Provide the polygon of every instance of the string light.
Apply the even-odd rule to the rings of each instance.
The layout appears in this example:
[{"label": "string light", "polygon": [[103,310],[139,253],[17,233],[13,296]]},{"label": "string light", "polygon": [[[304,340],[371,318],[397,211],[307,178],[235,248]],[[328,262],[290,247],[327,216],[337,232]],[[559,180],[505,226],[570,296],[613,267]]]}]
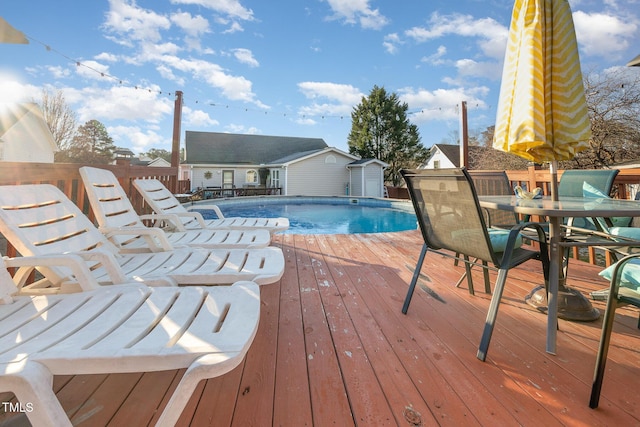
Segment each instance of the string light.
[{"label": "string light", "polygon": [[[114,81],[121,86],[126,85],[128,82],[117,77],[96,69],[80,61],[74,59],[55,49],[49,45],[42,42],[26,34],[27,39],[43,46],[49,52],[53,52],[79,67],[83,67],[95,73],[100,76]],[[278,112],[261,109],[251,109],[247,107],[237,107],[227,104],[208,103],[208,106],[217,107],[228,109],[232,108],[242,109],[246,112],[260,112],[266,115],[281,116],[287,118],[288,112]],[[443,109],[442,107],[424,108],[412,111],[408,111],[406,115],[413,116],[437,111],[443,113],[453,107],[455,114],[459,114],[459,105]],[[145,89],[150,93],[156,93],[160,95],[172,96],[172,92],[164,92],[161,90],[154,90],[150,88],[143,88],[136,85],[131,86],[136,90],[141,90]],[[323,120],[328,119],[337,119],[341,121],[345,119],[345,115],[338,115],[322,114],[318,117]],[[480,105],[477,103],[471,108],[476,109],[481,109]],[[303,114],[299,116],[303,119],[307,119],[307,114]],[[200,104],[200,100],[195,100],[194,104]],[[308,117],[317,117],[313,115]]]}]

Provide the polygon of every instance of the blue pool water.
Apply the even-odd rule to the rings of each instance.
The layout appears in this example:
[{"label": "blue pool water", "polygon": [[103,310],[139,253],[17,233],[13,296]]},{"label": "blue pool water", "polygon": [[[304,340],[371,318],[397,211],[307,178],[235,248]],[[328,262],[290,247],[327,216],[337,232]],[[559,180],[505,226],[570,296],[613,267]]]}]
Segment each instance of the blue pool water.
[{"label": "blue pool water", "polygon": [[[241,199],[217,201],[207,200],[207,204],[213,202],[219,206],[225,216],[230,217],[238,216],[243,217],[288,217],[290,222],[290,227],[286,234],[343,234],[389,232],[403,231],[416,229],[416,218],[412,205],[407,202],[389,201],[376,199],[358,198],[286,197],[278,197],[246,198]],[[200,210],[205,218],[216,218],[212,211]]]}]

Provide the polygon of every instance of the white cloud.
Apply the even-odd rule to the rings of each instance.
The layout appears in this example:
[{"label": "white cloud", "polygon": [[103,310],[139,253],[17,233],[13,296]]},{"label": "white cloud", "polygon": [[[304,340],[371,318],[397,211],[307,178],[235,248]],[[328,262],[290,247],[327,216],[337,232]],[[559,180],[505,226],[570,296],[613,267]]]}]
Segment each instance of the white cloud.
[{"label": "white cloud", "polygon": [[184,59],[173,56],[166,56],[162,58],[165,65],[174,69],[190,74],[194,77],[221,91],[224,97],[230,100],[249,102],[261,108],[269,109],[269,107],[258,100],[252,89],[252,82],[241,76],[234,76],[229,74],[219,65],[202,60],[196,59]]},{"label": "white cloud", "polygon": [[0,103],[8,103],[31,102],[33,101],[40,102],[42,95],[42,87],[23,83],[19,77],[11,73],[0,70]]},{"label": "white cloud", "polygon": [[610,14],[600,13],[586,13],[582,11],[577,11],[573,13],[575,29],[579,47],[586,55],[595,56],[601,56],[611,58],[618,58],[619,54],[627,49],[633,40],[634,44],[637,37],[638,23],[638,19],[629,15],[623,19]]},{"label": "white cloud", "polygon": [[206,127],[219,125],[218,121],[210,117],[208,113],[201,110],[195,110],[184,105],[182,110],[183,124],[185,126],[189,126],[197,128],[201,128]]},{"label": "white cloud", "polygon": [[114,145],[119,147],[126,146],[130,147],[134,153],[140,153],[145,152],[152,148],[163,149],[171,151],[172,142],[171,137],[163,136],[153,130],[145,129],[144,130],[137,126],[125,126],[120,125],[116,126],[107,126],[107,131],[114,141]]},{"label": "white cloud", "polygon": [[66,68],[59,66],[47,66],[46,69],[50,72],[54,79],[60,79],[69,77],[71,75],[71,71],[67,68]]},{"label": "white cloud", "polygon": [[298,84],[300,90],[306,97],[310,99],[325,98],[353,106],[360,102],[363,94],[359,89],[351,85],[342,84],[327,82],[302,82]]},{"label": "white cloud", "polygon": [[378,9],[372,9],[369,5],[369,0],[326,0],[334,13],[334,15],[329,19],[342,20],[349,24],[358,24],[362,27],[368,29],[380,29],[389,23],[388,19],[380,13]]},{"label": "white cloud", "polygon": [[438,89],[431,91],[424,89],[404,88],[399,90],[398,93],[401,100],[409,105],[409,111],[416,111],[412,116],[412,120],[418,123],[436,120],[442,121],[446,121],[459,118],[459,106],[463,100],[479,109],[485,109],[487,106],[483,98],[488,94],[489,88],[482,86],[468,88]]},{"label": "white cloud", "polygon": [[195,5],[212,10],[219,13],[227,15],[232,18],[250,21],[254,20],[253,11],[242,6],[241,2],[234,0],[171,0],[171,4],[176,4]]},{"label": "white cloud", "polygon": [[253,54],[251,50],[243,48],[238,48],[233,50],[233,54],[238,61],[251,67],[258,67],[259,63],[253,56]]},{"label": "white cloud", "polygon": [[391,33],[384,37],[383,45],[387,53],[393,54],[397,53],[398,49],[398,45],[402,45],[402,41],[397,33]]},{"label": "white cloud", "polygon": [[160,31],[169,29],[171,25],[169,19],[164,16],[149,10],[138,7],[135,3],[129,4],[124,0],[109,0],[109,10],[106,14],[106,19],[103,25],[106,30],[120,37],[121,38],[113,40],[123,45],[132,46],[131,42],[144,40],[151,41],[157,41],[161,40],[161,36]]},{"label": "white cloud", "polygon": [[87,60],[85,61],[79,61],[76,66],[76,73],[84,78],[99,80],[101,80],[109,76],[109,67],[98,62],[91,60]]},{"label": "white cloud", "polygon": [[497,62],[485,61],[475,61],[471,59],[463,59],[456,61],[455,65],[458,71],[459,76],[466,76],[479,77],[494,80],[500,80],[502,73],[502,64]]},{"label": "white cloud", "polygon": [[164,120],[173,113],[173,102],[159,93],[159,88],[153,87],[136,89],[135,87],[123,86],[114,86],[106,89],[102,89],[94,87],[87,87],[82,89],[64,88],[65,98],[69,104],[73,104],[80,124],[92,119],[101,121],[111,120],[142,121],[148,123],[158,123]]},{"label": "white cloud", "polygon": [[198,37],[206,33],[210,32],[208,20],[199,15],[194,16],[186,12],[179,12],[171,15],[171,21],[181,28],[184,32],[193,37]]},{"label": "white cloud", "polygon": [[[360,90],[350,85],[341,84],[326,82],[302,82],[297,85],[301,92],[309,99],[314,101],[309,105],[301,107],[298,111],[299,119],[298,123],[305,124],[315,123],[308,117],[338,116],[342,117],[349,116],[354,106],[358,104],[361,100],[363,95]],[[322,102],[325,100],[329,102]]]},{"label": "white cloud", "polygon": [[230,133],[247,134],[258,134],[262,133],[258,128],[254,127],[248,127],[244,125],[240,124],[230,124],[225,127],[226,131]]},{"label": "white cloud", "polygon": [[436,52],[430,55],[426,56],[421,59],[421,62],[430,63],[428,64],[435,65],[439,65],[445,62],[442,58],[447,54],[447,49],[445,46],[441,45],[437,48]]},{"label": "white cloud", "polygon": [[508,28],[491,18],[485,18],[477,19],[470,15],[455,14],[451,15],[442,15],[435,13],[431,15],[428,26],[424,27],[414,27],[405,31],[405,35],[419,43],[442,38],[446,36],[455,35],[462,37],[474,38],[478,39],[478,45],[484,54],[489,57],[503,59],[505,50],[508,32]]}]

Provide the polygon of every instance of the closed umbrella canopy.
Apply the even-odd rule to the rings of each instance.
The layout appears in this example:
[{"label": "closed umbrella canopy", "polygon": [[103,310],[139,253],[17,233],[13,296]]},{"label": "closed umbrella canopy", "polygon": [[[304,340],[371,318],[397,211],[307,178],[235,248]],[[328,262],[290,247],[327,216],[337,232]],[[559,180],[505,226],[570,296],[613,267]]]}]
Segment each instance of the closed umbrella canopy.
[{"label": "closed umbrella canopy", "polygon": [[[505,58],[493,144],[494,148],[515,154],[535,162],[551,162],[553,175],[558,161],[572,159],[576,153],[588,148],[591,133],[576,39],[570,6],[566,0],[516,0],[514,7]],[[552,190],[557,183],[556,177],[552,177]]]},{"label": "closed umbrella canopy", "polygon": [[8,43],[27,44],[30,42],[28,40],[22,32],[12,27],[7,21],[0,17],[0,43]]}]

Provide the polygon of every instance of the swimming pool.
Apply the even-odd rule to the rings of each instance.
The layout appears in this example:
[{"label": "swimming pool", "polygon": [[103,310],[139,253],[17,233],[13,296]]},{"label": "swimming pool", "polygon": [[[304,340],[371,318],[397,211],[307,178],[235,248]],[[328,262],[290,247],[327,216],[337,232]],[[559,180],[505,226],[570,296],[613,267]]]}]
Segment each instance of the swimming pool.
[{"label": "swimming pool", "polygon": [[[235,199],[207,200],[201,203],[217,204],[225,216],[258,217],[289,217],[290,227],[285,234],[344,234],[390,232],[412,230],[417,228],[415,213],[409,201],[394,201],[370,198],[278,196],[265,196],[261,197],[244,197]],[[205,218],[214,218],[212,211],[200,210]],[[194,209],[198,210],[196,201]]]}]

